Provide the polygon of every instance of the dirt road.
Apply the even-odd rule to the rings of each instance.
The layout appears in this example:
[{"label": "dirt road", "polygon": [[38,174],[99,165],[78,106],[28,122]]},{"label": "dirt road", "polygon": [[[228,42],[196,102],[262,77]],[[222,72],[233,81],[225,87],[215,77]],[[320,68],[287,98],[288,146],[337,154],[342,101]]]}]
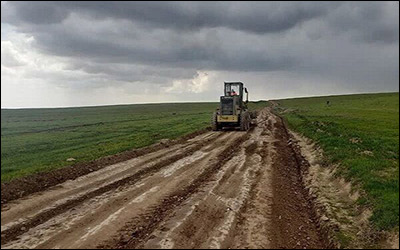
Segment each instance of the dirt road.
[{"label": "dirt road", "polygon": [[1,220],[1,248],[8,248],[326,248],[327,245],[319,229],[313,212],[312,205],[302,184],[299,159],[290,145],[290,140],[281,120],[268,109],[264,109],[259,114],[256,126],[248,132],[231,131],[219,132],[207,132],[181,143],[122,162],[101,169],[75,179],[64,182],[48,189],[2,205]]}]

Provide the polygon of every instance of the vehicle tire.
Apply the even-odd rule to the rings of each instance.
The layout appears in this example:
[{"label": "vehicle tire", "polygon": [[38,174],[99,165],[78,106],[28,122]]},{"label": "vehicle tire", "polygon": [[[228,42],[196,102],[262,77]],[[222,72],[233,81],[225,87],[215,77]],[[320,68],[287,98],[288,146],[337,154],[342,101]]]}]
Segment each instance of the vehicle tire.
[{"label": "vehicle tire", "polygon": [[250,123],[249,114],[246,110],[244,113],[243,112],[240,118],[240,130],[243,131],[247,131],[250,127]]},{"label": "vehicle tire", "polygon": [[248,116],[248,131],[251,127],[251,124],[252,118],[250,113]]},{"label": "vehicle tire", "polygon": [[212,122],[212,130],[214,131],[218,131],[220,129],[217,119],[217,112],[215,112],[213,113]]}]

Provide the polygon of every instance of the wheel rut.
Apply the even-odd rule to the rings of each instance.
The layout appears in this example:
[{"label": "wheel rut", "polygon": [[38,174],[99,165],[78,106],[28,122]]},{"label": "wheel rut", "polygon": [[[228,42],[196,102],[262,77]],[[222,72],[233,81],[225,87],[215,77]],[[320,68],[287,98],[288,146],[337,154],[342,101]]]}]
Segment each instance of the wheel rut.
[{"label": "wheel rut", "polygon": [[272,112],[271,107],[260,111],[253,127],[248,131],[203,132],[185,140],[138,155],[120,162],[116,162],[74,179],[70,179],[42,190],[2,204],[1,248],[120,248],[124,249],[139,248],[325,248],[329,247],[320,231],[310,199],[302,183],[302,168],[301,159],[291,146],[284,122]]}]

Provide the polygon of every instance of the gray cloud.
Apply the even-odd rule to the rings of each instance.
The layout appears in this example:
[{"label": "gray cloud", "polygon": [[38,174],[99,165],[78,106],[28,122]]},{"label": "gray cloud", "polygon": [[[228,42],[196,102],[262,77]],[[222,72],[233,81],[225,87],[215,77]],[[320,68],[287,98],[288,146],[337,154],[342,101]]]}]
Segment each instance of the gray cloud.
[{"label": "gray cloud", "polygon": [[384,3],[380,2],[349,2],[340,6],[334,11],[329,14],[327,18],[330,28],[339,33],[344,32],[352,33],[352,36],[355,37],[358,42],[364,41],[374,43],[394,43],[399,41],[399,3],[397,2]]},{"label": "gray cloud", "polygon": [[135,2],[102,2],[98,3],[81,1],[77,2],[41,2],[15,2],[2,8],[2,21],[17,24],[26,23],[38,25],[60,23],[72,13],[77,13],[90,16],[95,19],[113,18],[126,20],[144,25],[148,28],[170,28],[180,30],[194,30],[202,28],[209,28],[224,27],[232,29],[258,33],[279,32],[293,28],[307,21],[328,16],[328,20],[332,27],[342,31],[351,30],[361,32],[365,39],[373,41],[379,40],[388,41],[398,41],[398,30],[395,25],[399,23],[397,16],[392,14],[398,10],[398,3],[383,4],[378,2],[257,2]]},{"label": "gray cloud", "polygon": [[[151,85],[178,86],[192,86],[190,81],[200,76],[198,71],[219,72],[218,80],[230,75],[244,76],[257,75],[253,80],[256,88],[268,84],[268,77],[272,75],[275,82],[279,82],[277,75],[284,79],[292,79],[288,75],[320,82],[314,87],[323,91],[329,84],[336,83],[339,89],[364,92],[378,89],[374,85],[379,81],[384,90],[398,90],[399,44],[399,2],[108,2],[2,2],[2,36],[11,32],[3,30],[3,24],[7,24],[7,29],[24,36],[25,42],[20,42],[21,37],[6,40],[9,44],[2,44],[2,72],[15,72],[16,67],[26,67],[17,74],[44,80],[58,86],[74,88],[78,83],[92,88],[108,86],[124,86],[130,83],[142,87],[143,91]],[[44,70],[47,61],[62,62],[53,72]],[[42,60],[32,60],[24,57],[29,54],[32,58],[40,56]]]},{"label": "gray cloud", "polygon": [[[201,28],[223,27],[260,33],[281,31],[292,28],[304,21],[324,15],[330,10],[337,7],[338,3],[284,2],[270,2],[266,3],[252,2],[148,2],[101,2],[97,3],[80,1],[81,2],[17,2],[7,7],[4,12],[5,18],[15,23],[24,23],[44,24],[62,22],[72,12],[77,12],[90,15],[95,18],[101,19],[105,17],[134,21],[143,22],[147,27],[152,26],[160,28],[192,29]],[[8,16],[7,13],[13,13]]]}]

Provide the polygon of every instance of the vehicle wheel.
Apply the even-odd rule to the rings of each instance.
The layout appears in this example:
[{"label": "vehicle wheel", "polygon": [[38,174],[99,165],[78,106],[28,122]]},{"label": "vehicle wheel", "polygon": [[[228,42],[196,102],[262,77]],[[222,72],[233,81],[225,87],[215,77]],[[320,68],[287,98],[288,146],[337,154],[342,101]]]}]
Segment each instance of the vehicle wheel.
[{"label": "vehicle wheel", "polygon": [[252,119],[250,113],[248,115],[248,121],[247,123],[248,127],[248,131],[250,129],[251,125],[251,121]]},{"label": "vehicle wheel", "polygon": [[240,122],[240,130],[242,131],[246,131],[248,130],[250,126],[249,121],[250,121],[248,117],[249,117],[249,115],[247,111],[245,112],[241,115]]},{"label": "vehicle wheel", "polygon": [[214,112],[212,119],[212,130],[214,131],[218,131],[219,129],[219,125],[217,119],[217,112]]}]

